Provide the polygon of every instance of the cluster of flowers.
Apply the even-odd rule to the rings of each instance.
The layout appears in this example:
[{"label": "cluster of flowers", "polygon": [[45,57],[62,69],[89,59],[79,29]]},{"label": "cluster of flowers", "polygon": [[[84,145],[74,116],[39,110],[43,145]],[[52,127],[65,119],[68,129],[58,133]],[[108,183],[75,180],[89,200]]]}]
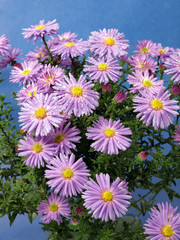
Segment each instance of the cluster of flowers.
[{"label": "cluster of flowers", "polygon": [[[155,130],[167,127],[173,123],[173,117],[178,115],[178,101],[170,99],[170,93],[166,90],[163,79],[159,80],[153,76],[159,68],[167,74],[173,75],[172,80],[178,83],[173,86],[172,91],[175,96],[180,93],[180,50],[175,50],[146,40],[140,41],[133,56],[128,58],[128,40],[124,40],[124,34],[115,29],[104,29],[97,32],[93,32],[87,41],[77,40],[75,33],[67,32],[52,38],[51,34],[57,34],[59,27],[55,20],[47,23],[41,20],[39,24],[24,30],[23,35],[28,40],[34,39],[34,43],[38,38],[44,43],[40,48],[36,48],[34,52],[29,52],[26,56],[26,60],[21,64],[12,59],[11,64],[15,66],[11,72],[10,82],[22,84],[23,86],[17,94],[18,103],[21,107],[19,119],[25,135],[18,146],[19,156],[26,156],[25,164],[30,166],[39,168],[46,163],[45,177],[52,193],[47,197],[47,201],[43,200],[38,207],[39,214],[44,214],[42,222],[47,223],[54,219],[59,224],[62,220],[62,216],[70,218],[71,210],[67,198],[81,194],[84,201],[84,205],[95,219],[99,218],[104,221],[115,220],[115,217],[120,217],[127,212],[131,197],[128,191],[128,183],[118,177],[111,183],[109,175],[101,173],[96,176],[96,182],[90,177],[90,173],[83,158],[76,160],[72,150],[76,151],[76,143],[80,142],[80,131],[76,126],[72,127],[69,120],[72,115],[79,118],[84,115],[89,115],[98,107],[100,95],[93,89],[95,81],[103,84],[102,90],[106,92],[110,91],[111,86],[110,82],[118,82],[122,74],[122,68],[117,61],[130,63],[132,74],[128,74],[127,81],[131,86],[129,91],[135,94],[133,101],[134,105],[134,112],[138,112],[137,117],[149,126],[151,122]],[[125,137],[132,134],[130,128],[124,126],[119,120],[105,119],[101,116],[87,128],[86,137],[94,142],[90,146],[96,151],[109,154],[118,154],[120,150],[124,151],[130,147],[131,138]],[[167,205],[158,205],[159,211],[154,208],[151,220],[145,225],[146,233],[158,239],[178,239],[180,235],[180,216],[175,214],[175,209]],[[76,57],[84,57],[89,52],[90,54],[77,80],[73,69],[76,64]],[[10,48],[7,40],[4,35],[0,39],[0,47],[4,55]],[[114,97],[115,102],[121,102],[127,98],[127,94],[120,91]],[[180,143],[180,126],[172,137]],[[139,156],[143,159],[147,158],[147,152],[143,151]],[[49,41],[45,42],[45,36],[51,36]],[[152,225],[155,220],[160,221],[156,226]]]}]

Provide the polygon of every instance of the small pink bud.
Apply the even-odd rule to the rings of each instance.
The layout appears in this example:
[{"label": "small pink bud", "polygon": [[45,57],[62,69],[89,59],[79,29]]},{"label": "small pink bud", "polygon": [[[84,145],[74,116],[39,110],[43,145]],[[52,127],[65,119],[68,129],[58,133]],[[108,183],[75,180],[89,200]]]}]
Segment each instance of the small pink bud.
[{"label": "small pink bud", "polygon": [[180,93],[180,84],[176,84],[172,86],[171,91],[175,96],[179,95]]},{"label": "small pink bud", "polygon": [[166,67],[164,63],[161,63],[159,66],[159,70],[166,70]]},{"label": "small pink bud", "polygon": [[111,88],[111,84],[103,84],[102,89],[103,92],[110,92]]},{"label": "small pink bud", "polygon": [[73,217],[71,220],[71,221],[73,225],[77,225],[79,221],[77,217]]},{"label": "small pink bud", "polygon": [[23,70],[23,68],[20,63],[17,63],[17,61],[14,65],[14,67],[18,67],[19,69]]},{"label": "small pink bud", "polygon": [[143,160],[147,159],[147,158],[149,154],[147,151],[143,151],[138,154],[138,158],[139,160]]},{"label": "small pink bud", "polygon": [[83,208],[81,206],[77,206],[74,211],[75,211],[75,212],[78,216],[82,216],[83,212]]},{"label": "small pink bud", "polygon": [[126,98],[127,99],[126,95],[128,94],[121,91],[120,91],[114,96],[114,100],[118,103],[119,103],[123,102]]}]

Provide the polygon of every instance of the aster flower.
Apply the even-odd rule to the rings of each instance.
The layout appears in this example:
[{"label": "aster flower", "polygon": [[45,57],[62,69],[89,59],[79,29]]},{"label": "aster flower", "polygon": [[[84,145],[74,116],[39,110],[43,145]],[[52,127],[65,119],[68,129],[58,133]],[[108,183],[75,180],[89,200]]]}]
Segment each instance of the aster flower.
[{"label": "aster flower", "polygon": [[135,44],[135,45],[137,49],[138,50],[133,51],[138,54],[142,54],[149,55],[153,57],[157,55],[158,51],[158,49],[156,43],[154,43],[150,40],[141,40],[143,41],[138,41],[138,44],[140,45]]},{"label": "aster flower", "polygon": [[20,114],[19,121],[22,122],[20,125],[24,131],[26,131],[29,133],[33,132],[36,136],[40,135],[41,136],[47,136],[50,132],[54,130],[53,126],[54,127],[58,128],[62,122],[63,120],[63,116],[59,114],[58,103],[54,98],[53,94],[48,95],[48,94],[44,95],[41,93],[37,95],[32,99],[23,104]]},{"label": "aster flower", "polygon": [[141,90],[144,90],[148,92],[156,93],[160,86],[161,87],[163,85],[164,81],[162,80],[155,81],[158,79],[153,76],[154,75],[149,74],[149,71],[147,70],[143,71],[145,72],[140,71],[136,71],[132,73],[134,74],[132,75],[129,74],[127,80],[130,85],[134,85],[130,88],[130,92],[135,93]]},{"label": "aster flower", "polygon": [[131,146],[129,142],[132,140],[128,138],[123,135],[130,135],[132,134],[130,128],[125,128],[121,122],[120,124],[120,120],[114,121],[110,118],[109,120],[102,118],[104,117],[99,117],[99,119],[97,122],[93,121],[93,127],[89,127],[88,126],[86,135],[88,139],[91,139],[96,141],[91,145],[96,151],[100,151],[104,153],[109,152],[107,153],[111,155],[114,154],[118,155],[120,149],[124,151]]},{"label": "aster flower", "polygon": [[145,70],[149,70],[151,72],[149,73],[154,73],[156,70],[157,66],[157,62],[156,62],[151,58],[150,58],[146,55],[134,55],[132,59],[131,58],[130,63],[132,66],[131,70],[138,70],[144,72]]},{"label": "aster flower", "polygon": [[6,38],[5,34],[1,36],[0,39],[0,55],[4,56],[5,54],[11,50],[11,45],[9,44],[10,40],[7,38]]},{"label": "aster flower", "polygon": [[165,73],[169,75],[174,75],[170,78],[176,82],[180,83],[180,49],[178,49],[175,51],[166,59],[165,64],[165,66],[169,69],[165,70]]},{"label": "aster flower", "polygon": [[91,53],[95,54],[95,56],[103,57],[116,57],[114,58],[120,57],[124,55],[127,55],[127,50],[129,46],[128,43],[129,41],[124,39],[124,35],[123,33],[119,33],[117,29],[107,29],[109,30],[104,29],[97,32],[91,32],[92,36],[90,36],[88,41],[89,43],[89,48]]},{"label": "aster flower", "polygon": [[24,84],[32,82],[35,82],[39,73],[43,66],[44,65],[39,64],[38,61],[30,61],[28,62],[24,61],[21,65],[22,69],[16,66],[14,66],[13,70],[11,72],[10,81],[16,83]]},{"label": "aster flower", "polygon": [[90,56],[87,60],[88,64],[89,63],[93,65],[84,65],[84,72],[86,72],[86,75],[89,76],[90,79],[96,81],[94,82],[100,81],[98,82],[106,84],[110,81],[108,80],[112,80],[114,82],[118,81],[121,78],[119,77],[123,74],[119,70],[123,68],[118,64],[117,65],[116,60],[109,58],[107,60],[104,58],[98,58],[97,60],[91,57]]},{"label": "aster flower", "polygon": [[79,143],[79,141],[81,137],[76,135],[80,134],[80,131],[75,127],[70,128],[71,123],[69,122],[64,128],[64,123],[61,124],[60,128],[55,130],[56,131],[52,134],[52,138],[53,136],[55,147],[56,145],[57,152],[68,154],[72,153],[70,149],[77,151],[75,144],[72,143]]},{"label": "aster flower", "polygon": [[96,219],[100,219],[107,222],[110,219],[114,221],[116,216],[118,217],[118,218],[123,216],[121,215],[125,215],[128,210],[127,208],[130,203],[128,200],[132,198],[130,196],[126,186],[124,185],[124,181],[122,181],[118,178],[110,184],[110,177],[108,174],[104,174],[100,173],[100,175],[96,175],[96,179],[97,183],[92,179],[90,178],[86,185],[86,188],[84,193],[83,191],[82,197],[85,201],[84,205],[89,211],[89,213],[93,213],[92,216]]},{"label": "aster flower", "polygon": [[37,25],[31,25],[31,28],[27,28],[23,29],[25,31],[22,34],[25,36],[23,37],[29,41],[33,38],[34,38],[34,44],[38,38],[42,39],[45,36],[50,36],[51,34],[55,34],[57,33],[59,28],[59,24],[56,23],[56,19],[52,21],[47,21],[49,22],[45,23],[44,20],[40,20],[39,24]]},{"label": "aster flower", "polygon": [[175,130],[175,135],[171,137],[174,138],[174,141],[178,142],[179,146],[180,144],[180,124],[177,128],[177,130]]},{"label": "aster flower", "polygon": [[56,156],[51,163],[51,165],[47,165],[48,170],[45,170],[45,178],[50,179],[47,183],[48,186],[54,189],[55,194],[56,193],[60,192],[60,195],[68,197],[77,196],[77,193],[81,193],[87,180],[90,175],[85,163],[83,162],[82,158],[81,158],[76,161],[75,160],[75,155],[71,153],[70,157],[63,154],[60,154],[60,158]]},{"label": "aster flower", "polygon": [[11,50],[4,55],[4,57],[0,62],[0,69],[6,68],[8,64],[12,64],[12,65],[16,62],[17,56],[19,56],[21,54],[21,50],[19,49],[13,48],[15,49]]},{"label": "aster flower", "polygon": [[125,93],[121,91],[119,91],[114,97],[114,99],[116,103],[120,103],[127,99],[126,94],[127,96],[127,92]]},{"label": "aster flower", "polygon": [[169,57],[172,52],[172,48],[167,47],[163,48],[163,47],[160,43],[157,45],[157,49],[158,49],[156,56],[155,54],[155,57],[160,59],[161,62],[163,62]]},{"label": "aster flower", "polygon": [[43,223],[48,224],[53,220],[53,221],[57,221],[58,225],[62,222],[62,216],[68,218],[70,217],[71,208],[69,204],[68,203],[68,199],[65,198],[57,195],[52,192],[50,196],[47,196],[47,202],[46,200],[42,200],[40,204],[40,205],[37,206],[38,214],[43,214],[43,217],[41,218],[43,221]]},{"label": "aster flower", "polygon": [[23,139],[20,139],[20,143],[18,146],[19,156],[27,156],[26,160],[23,162],[27,165],[33,168],[36,166],[39,168],[42,166],[44,167],[44,161],[49,164],[52,159],[52,157],[55,152],[55,148],[53,143],[51,142],[49,137],[40,137],[40,136],[35,138],[31,135],[26,135],[28,136]]},{"label": "aster flower", "polygon": [[74,40],[77,36],[75,33],[67,32],[64,33],[60,35],[58,35],[58,39],[61,41],[68,41],[66,42]]},{"label": "aster flower", "polygon": [[169,126],[173,121],[173,117],[171,116],[177,116],[178,114],[177,110],[179,109],[179,106],[177,105],[178,101],[174,100],[170,100],[170,95],[168,91],[164,91],[164,87],[161,87],[156,94],[152,94],[150,91],[149,93],[141,91],[141,96],[135,96],[133,101],[135,104],[134,108],[134,112],[139,112],[137,116],[135,116],[144,122],[142,123],[146,123],[146,126],[149,126],[151,122],[152,121],[154,129],[156,130],[160,127],[162,129]]},{"label": "aster flower", "polygon": [[165,203],[167,204],[161,203],[163,204],[157,203],[157,208],[153,207],[150,214],[152,218],[148,218],[146,222],[147,222],[144,226],[145,232],[148,236],[147,239],[162,240],[176,240],[180,239],[180,214],[176,213],[177,209],[177,206],[174,210],[171,204]]},{"label": "aster flower", "polygon": [[44,60],[49,58],[49,56],[46,49],[44,45],[43,44],[40,48],[38,47],[35,48],[35,52],[30,51],[27,55],[26,53],[26,60],[29,61],[36,61],[36,60],[40,61],[44,61]]},{"label": "aster flower", "polygon": [[70,78],[69,79],[66,75],[64,79],[65,80],[57,81],[55,84],[54,88],[56,91],[56,95],[59,102],[59,105],[61,109],[60,111],[64,111],[66,114],[71,115],[73,112],[75,116],[79,117],[83,115],[87,115],[93,112],[92,110],[95,110],[98,105],[99,93],[98,93],[91,89],[94,85],[91,81],[87,82],[85,76],[81,75],[78,81],[70,74],[69,73]]}]

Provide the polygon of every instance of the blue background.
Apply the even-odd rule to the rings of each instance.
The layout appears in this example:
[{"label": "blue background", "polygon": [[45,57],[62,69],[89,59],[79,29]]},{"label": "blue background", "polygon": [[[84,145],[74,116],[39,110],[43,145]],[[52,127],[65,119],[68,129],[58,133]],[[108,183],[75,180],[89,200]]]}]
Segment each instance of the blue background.
[{"label": "blue background", "polygon": [[[163,47],[167,46],[175,48],[180,48],[180,1],[178,0],[129,0],[73,0],[36,0],[32,1],[26,0],[0,0],[0,35],[5,34],[11,41],[12,47],[20,48],[23,52],[22,58],[29,50],[33,51],[34,47],[31,40],[28,44],[22,35],[22,29],[39,23],[39,20],[51,21],[56,19],[60,26],[59,34],[68,31],[75,32],[79,38],[87,39],[91,31],[99,31],[99,29],[117,28],[119,31],[124,33],[126,37],[130,41],[131,51],[135,49],[134,44],[139,40],[147,39],[157,43],[162,43]],[[38,224],[40,217],[36,218],[32,225],[28,221],[27,216],[18,216],[10,229],[8,218],[4,217],[0,219],[0,240],[30,240],[34,239],[43,240],[47,238],[48,234],[43,232],[40,225]],[[9,66],[1,75],[7,80],[0,84],[0,94],[5,93],[10,100],[11,91],[18,91],[18,85],[10,83],[8,79],[11,68]],[[166,193],[162,192],[157,198],[157,202],[168,200]],[[180,204],[179,200],[175,199],[173,206]],[[180,189],[180,183],[178,180],[176,190]],[[142,192],[139,189],[137,193]],[[17,119],[17,114],[14,115]]]}]

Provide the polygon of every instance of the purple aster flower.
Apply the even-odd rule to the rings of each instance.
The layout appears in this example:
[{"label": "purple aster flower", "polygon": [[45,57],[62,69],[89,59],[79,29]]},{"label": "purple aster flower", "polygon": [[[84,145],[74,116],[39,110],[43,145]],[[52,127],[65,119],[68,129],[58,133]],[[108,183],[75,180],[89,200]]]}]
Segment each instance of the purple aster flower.
[{"label": "purple aster flower", "polygon": [[57,152],[68,154],[71,154],[71,150],[70,149],[77,151],[75,144],[72,143],[79,143],[79,141],[81,137],[76,135],[80,134],[80,131],[75,127],[70,128],[71,123],[69,122],[64,128],[64,123],[61,124],[60,128],[55,130],[56,131],[52,134],[52,138],[53,136],[55,147],[56,145]]},{"label": "purple aster flower", "polygon": [[60,35],[58,35],[58,39],[61,41],[70,41],[74,40],[77,36],[75,33],[67,32],[64,33]]},{"label": "purple aster flower", "polygon": [[11,72],[10,81],[16,83],[24,84],[32,82],[35,82],[43,66],[44,65],[39,64],[38,61],[28,61],[30,62],[23,61],[25,62],[21,64],[22,69],[18,67],[14,66],[13,70]]},{"label": "purple aster flower", "polygon": [[172,52],[172,48],[166,47],[164,49],[160,43],[157,45],[158,50],[157,55],[156,53],[155,57],[160,59],[161,62],[163,62],[169,57]]},{"label": "purple aster flower", "polygon": [[23,37],[29,41],[33,38],[34,38],[34,44],[38,38],[42,39],[44,35],[45,36],[50,36],[51,34],[55,34],[57,33],[59,28],[59,24],[56,23],[56,19],[50,22],[49,20],[46,24],[44,21],[45,20],[40,20],[39,24],[37,25],[31,25],[31,28],[27,28],[23,29],[25,31],[22,34],[25,36]]},{"label": "purple aster flower", "polygon": [[93,127],[89,127],[88,126],[86,135],[88,139],[91,139],[96,141],[91,145],[96,151],[100,151],[104,153],[109,152],[107,153],[111,155],[114,154],[118,155],[120,149],[124,151],[131,146],[129,142],[132,140],[128,138],[123,135],[130,135],[132,134],[130,128],[125,128],[121,122],[120,124],[120,120],[114,121],[110,118],[109,120],[102,118],[104,117],[99,117],[99,119],[97,122],[93,121]]},{"label": "purple aster flower", "polygon": [[5,54],[11,50],[11,45],[9,44],[10,40],[7,38],[6,38],[5,34],[1,36],[0,39],[0,55],[4,56]]},{"label": "purple aster flower", "polygon": [[91,89],[94,85],[91,81],[87,82],[85,76],[81,75],[78,81],[70,74],[69,73],[70,78],[69,79],[66,75],[64,79],[64,80],[56,82],[54,88],[56,91],[56,95],[60,105],[61,110],[59,111],[63,111],[69,115],[71,115],[73,112],[75,116],[79,117],[83,115],[87,115],[93,112],[92,110],[95,110],[98,105],[99,93]]},{"label": "purple aster flower", "polygon": [[150,58],[146,55],[134,55],[130,62],[130,63],[132,66],[132,70],[137,70],[145,72],[143,71],[148,70],[150,71],[150,73],[154,73],[156,71],[157,67],[157,62],[156,62],[151,58]]},{"label": "purple aster flower", "polygon": [[58,157],[54,158],[50,165],[47,165],[48,170],[45,170],[45,178],[50,179],[47,183],[50,188],[55,190],[53,191],[56,193],[60,192],[60,195],[68,197],[77,196],[77,193],[81,193],[87,180],[90,175],[85,163],[84,162],[81,158],[76,161],[75,160],[75,155],[71,153],[70,157],[63,154],[60,154],[60,158]]},{"label": "purple aster flower", "polygon": [[44,61],[44,60],[49,58],[49,56],[46,49],[44,45],[43,45],[39,48],[40,47],[36,47],[35,52],[30,51],[26,56],[26,60],[29,61],[36,61],[36,60],[40,61]]},{"label": "purple aster flower", "polygon": [[97,32],[91,32],[92,36],[89,37],[89,46],[90,52],[95,54],[95,56],[103,57],[116,57],[114,58],[120,57],[124,55],[127,55],[127,51],[129,46],[128,43],[129,41],[124,39],[124,35],[123,33],[119,33],[117,29],[107,29],[109,30],[104,29]]},{"label": "purple aster flower", "polygon": [[141,40],[143,41],[138,41],[138,44],[140,45],[135,44],[135,45],[137,49],[138,50],[133,51],[138,54],[142,54],[149,55],[153,57],[157,55],[158,51],[158,49],[156,43],[154,43],[150,40]]},{"label": "purple aster flower", "polygon": [[148,239],[159,240],[176,240],[180,239],[180,214],[176,213],[177,209],[177,206],[174,210],[171,204],[165,203],[167,204],[161,203],[163,204],[158,203],[157,206],[158,208],[153,207],[151,210],[151,214],[150,212],[151,218],[147,219],[146,224],[144,224],[145,234],[150,235],[146,238]]},{"label": "purple aster flower", "polygon": [[178,144],[180,145],[180,124],[177,128],[177,130],[175,130],[175,135],[171,137],[174,138],[174,141],[179,142]]},{"label": "purple aster flower", "polygon": [[128,210],[127,208],[131,202],[127,201],[132,198],[130,196],[126,186],[124,185],[124,181],[122,181],[119,177],[114,181],[110,184],[110,177],[108,174],[104,174],[100,173],[100,175],[96,175],[97,184],[93,179],[89,178],[91,179],[87,182],[85,192],[83,192],[82,197],[85,201],[84,205],[89,211],[90,209],[89,213],[93,213],[92,216],[96,219],[100,219],[107,222],[110,219],[114,221],[116,216],[119,218],[123,215],[125,215]]},{"label": "purple aster flower", "polygon": [[165,73],[170,75],[174,75],[170,78],[176,82],[180,83],[180,49],[178,49],[175,51],[166,59],[165,64],[166,67],[170,69],[165,70]]},{"label": "purple aster flower", "polygon": [[93,65],[84,65],[84,72],[86,72],[86,75],[89,76],[90,79],[96,81],[94,82],[100,81],[98,82],[106,84],[110,81],[108,80],[112,80],[114,82],[118,81],[121,78],[119,77],[123,74],[119,70],[123,68],[118,64],[115,62],[117,61],[111,58],[110,58],[106,60],[105,58],[98,58],[97,60],[91,57],[90,56],[87,60],[88,64],[89,63]]},{"label": "purple aster flower", "polygon": [[160,86],[161,87],[163,85],[164,81],[162,80],[155,81],[158,79],[153,76],[155,75],[151,75],[148,70],[143,71],[145,72],[140,71],[136,71],[132,73],[134,74],[132,75],[129,74],[127,80],[129,84],[133,85],[130,89],[132,93],[136,93],[141,90],[144,90],[148,92],[156,93]]},{"label": "purple aster flower", "polygon": [[15,49],[11,50],[4,55],[4,57],[0,62],[0,69],[6,68],[8,64],[12,64],[12,65],[16,62],[17,56],[19,56],[21,54],[21,50],[19,49],[13,48]]},{"label": "purple aster flower", "polygon": [[120,103],[127,99],[126,94],[127,96],[127,92],[125,93],[121,91],[120,91],[114,96],[114,101],[115,99],[116,103]]},{"label": "purple aster flower", "polygon": [[53,143],[51,142],[49,137],[40,137],[40,136],[35,138],[31,135],[26,135],[28,136],[24,138],[26,139],[20,139],[20,143],[18,146],[18,151],[20,151],[18,155],[21,156],[28,156],[24,162],[27,165],[33,168],[34,168],[36,165],[39,169],[41,165],[42,166],[44,167],[44,161],[49,164],[52,159],[52,157],[55,152],[55,148]]},{"label": "purple aster flower", "polygon": [[58,104],[57,100],[54,98],[53,94],[48,95],[48,94],[44,95],[41,93],[37,95],[32,99],[23,104],[20,114],[19,121],[22,122],[20,125],[24,131],[26,131],[29,133],[33,132],[36,136],[40,135],[41,136],[47,136],[50,132],[54,130],[54,127],[58,128],[62,122],[63,120],[63,116],[59,114]]},{"label": "purple aster flower", "polygon": [[139,112],[136,118],[140,118],[140,120],[143,120],[143,123],[146,123],[146,126],[149,126],[152,120],[154,129],[156,130],[160,127],[162,129],[169,126],[173,121],[173,117],[171,116],[175,116],[179,114],[176,110],[178,110],[179,106],[177,105],[178,101],[174,100],[170,100],[170,95],[168,91],[164,91],[164,87],[161,87],[156,94],[152,94],[151,92],[147,93],[148,92],[140,92],[142,96],[135,96],[133,100],[135,104],[134,108],[134,112]]},{"label": "purple aster flower", "polygon": [[41,218],[43,221],[43,223],[48,224],[53,220],[53,221],[57,221],[58,225],[62,222],[62,218],[61,216],[68,218],[70,217],[71,209],[70,205],[68,203],[68,199],[67,199],[63,197],[59,196],[52,192],[50,196],[47,196],[47,202],[46,200],[42,200],[40,204],[40,205],[37,206],[38,214],[43,214],[43,217]]}]

